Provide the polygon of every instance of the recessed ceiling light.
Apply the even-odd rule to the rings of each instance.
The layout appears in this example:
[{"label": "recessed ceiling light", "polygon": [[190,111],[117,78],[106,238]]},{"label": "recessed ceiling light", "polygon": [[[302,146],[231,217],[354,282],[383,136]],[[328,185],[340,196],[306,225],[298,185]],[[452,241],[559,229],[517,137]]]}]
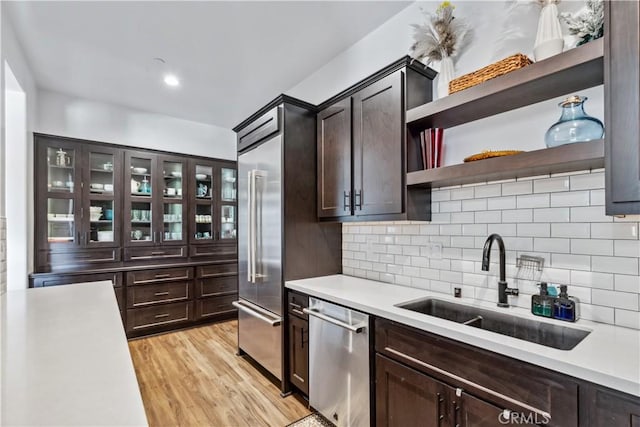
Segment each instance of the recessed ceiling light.
[{"label": "recessed ceiling light", "polygon": [[180,85],[180,81],[176,75],[172,74],[166,74],[164,77],[164,83],[169,86],[172,87],[176,87]]}]

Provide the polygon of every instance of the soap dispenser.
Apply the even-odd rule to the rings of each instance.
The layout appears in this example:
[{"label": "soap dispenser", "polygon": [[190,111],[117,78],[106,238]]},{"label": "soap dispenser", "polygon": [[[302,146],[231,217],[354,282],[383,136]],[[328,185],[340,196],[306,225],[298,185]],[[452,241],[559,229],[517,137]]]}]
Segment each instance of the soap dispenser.
[{"label": "soap dispenser", "polygon": [[561,285],[559,297],[555,299],[553,312],[553,316],[555,319],[574,322],[579,318],[579,300],[574,297],[570,297],[568,294],[566,285]]},{"label": "soap dispenser", "polygon": [[553,313],[553,299],[548,296],[548,286],[546,282],[541,282],[539,285],[540,291],[539,295],[532,295],[532,314],[545,317],[552,317]]}]

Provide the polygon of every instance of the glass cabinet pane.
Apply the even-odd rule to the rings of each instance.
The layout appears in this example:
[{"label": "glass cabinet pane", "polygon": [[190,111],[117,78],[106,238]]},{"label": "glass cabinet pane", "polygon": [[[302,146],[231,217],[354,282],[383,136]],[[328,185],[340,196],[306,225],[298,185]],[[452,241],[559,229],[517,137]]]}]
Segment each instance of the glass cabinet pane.
[{"label": "glass cabinet pane", "polygon": [[74,191],[74,182],[75,150],[71,149],[67,149],[48,147],[47,152],[48,178],[48,191],[53,192],[65,192],[69,193]]},{"label": "glass cabinet pane", "polygon": [[229,205],[222,205],[221,226],[221,232],[220,239],[236,239],[236,207]]},{"label": "glass cabinet pane", "polygon": [[131,207],[131,235],[130,237],[131,241],[148,241],[152,240],[152,207],[151,203],[145,202],[132,202]]},{"label": "glass cabinet pane", "polygon": [[196,227],[195,239],[200,240],[212,240],[214,236],[213,235],[213,231],[212,208],[210,204],[197,204],[196,207],[195,221]]},{"label": "glass cabinet pane", "polygon": [[182,198],[183,185],[182,184],[183,165],[179,162],[175,162],[163,161],[163,176],[164,186],[163,191],[164,197],[175,198]]},{"label": "glass cabinet pane", "polygon": [[90,223],[89,238],[91,242],[114,242],[114,221],[118,220],[114,216],[113,201],[97,200],[91,200],[90,205]]},{"label": "glass cabinet pane", "polygon": [[174,203],[165,203],[164,206],[163,228],[164,232],[164,241],[178,241],[183,239],[182,232],[182,204]]},{"label": "glass cabinet pane", "polygon": [[73,199],[59,199],[49,198],[47,204],[48,208],[47,213],[47,233],[48,242],[53,243],[70,243],[74,242],[75,236],[75,228],[74,203]]},{"label": "glass cabinet pane", "polygon": [[138,196],[152,196],[151,163],[152,163],[151,159],[131,157],[131,194]]},{"label": "glass cabinet pane", "polygon": [[221,199],[224,201],[236,201],[236,170],[234,169],[222,168],[221,171]]},{"label": "glass cabinet pane", "polygon": [[197,199],[212,199],[213,177],[213,168],[209,166],[196,165],[195,172],[195,195]]},{"label": "glass cabinet pane", "polygon": [[89,155],[89,162],[90,180],[89,185],[91,193],[103,194],[113,194],[114,190],[114,157],[112,154],[98,153],[91,152]]}]

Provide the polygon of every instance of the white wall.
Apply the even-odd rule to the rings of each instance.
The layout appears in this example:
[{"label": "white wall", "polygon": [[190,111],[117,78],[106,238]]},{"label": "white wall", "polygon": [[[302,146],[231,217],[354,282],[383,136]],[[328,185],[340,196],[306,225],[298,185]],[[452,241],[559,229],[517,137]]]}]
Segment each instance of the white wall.
[{"label": "white wall", "polygon": [[133,109],[126,107],[71,96],[44,90],[39,91],[37,132],[144,148],[148,148],[195,155],[236,160],[236,137],[234,131],[212,125],[200,123]]},{"label": "white wall", "polygon": [[[6,161],[2,161],[2,174],[6,174],[5,179],[6,191],[1,199],[5,199],[7,206],[12,206],[11,220],[6,223],[8,235],[14,230],[18,231],[21,235],[14,235],[14,239],[20,239],[23,243],[18,247],[8,246],[6,251],[10,254],[17,250],[23,259],[25,248],[27,253],[27,259],[26,272],[23,261],[20,266],[9,265],[9,269],[15,268],[16,277],[25,278],[19,282],[9,284],[9,288],[23,288],[27,286],[27,274],[32,271],[33,263],[33,147],[32,131],[35,122],[37,97],[36,87],[32,72],[6,13],[2,13],[2,46],[0,58],[3,78],[0,93],[3,111],[1,115],[3,123],[2,136],[5,146]],[[9,65],[17,83],[24,93],[24,101],[26,101],[26,119],[21,128],[26,129],[26,135],[16,135],[17,145],[10,145],[12,140],[6,140],[4,109],[6,98],[4,67],[5,62]],[[5,162],[11,165],[11,169],[5,167]],[[3,206],[0,216],[4,215],[5,210]]]},{"label": "white wall", "polygon": [[[411,24],[425,22],[421,9],[434,12],[440,2],[416,2],[406,8],[287,92],[291,95],[313,103],[319,103],[387,65],[408,54],[413,41]],[[471,72],[515,53],[525,53],[531,58],[540,8],[533,2],[516,1],[455,1],[455,16],[466,20],[473,32],[472,41],[459,57],[456,66],[456,77]],[[488,149],[513,149],[532,150],[544,148],[544,132],[560,117],[560,110],[557,106],[562,96],[539,104],[445,130],[444,165],[461,163],[464,157]],[[578,92],[590,98],[586,105],[587,112],[596,117],[603,119],[603,93],[602,86]],[[563,1],[559,6],[560,11],[572,11],[582,6],[582,2]]]}]

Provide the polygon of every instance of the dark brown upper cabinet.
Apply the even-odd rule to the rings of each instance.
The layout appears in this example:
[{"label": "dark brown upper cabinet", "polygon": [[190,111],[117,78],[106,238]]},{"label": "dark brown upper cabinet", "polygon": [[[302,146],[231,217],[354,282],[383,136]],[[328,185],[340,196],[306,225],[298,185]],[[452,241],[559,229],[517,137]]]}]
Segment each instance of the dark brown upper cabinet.
[{"label": "dark brown upper cabinet", "polygon": [[120,261],[121,225],[121,198],[116,189],[121,187],[123,154],[121,149],[86,143],[82,144],[68,139],[45,136],[36,136],[35,181],[36,193],[35,206],[37,214],[35,219],[36,253],[36,263],[45,267],[58,264],[68,268],[99,263]]},{"label": "dark brown upper cabinet", "polygon": [[347,98],[321,111],[317,117],[317,148],[318,168],[317,187],[318,201],[318,217],[336,217],[351,214],[352,181],[351,176],[351,99]]},{"label": "dark brown upper cabinet", "polygon": [[606,1],[605,6],[605,52],[604,56],[605,88],[605,122],[606,136],[605,153],[606,197],[606,215],[640,214],[640,64],[638,57],[640,50],[640,4],[636,1]]},{"label": "dark brown upper cabinet", "polygon": [[406,189],[406,136],[405,113],[407,109],[431,101],[432,81],[435,74],[432,70],[412,65],[408,56],[385,68],[320,105],[317,120],[317,210],[319,219],[344,221],[359,220],[401,220],[405,219],[430,220],[430,191],[423,189]]}]

